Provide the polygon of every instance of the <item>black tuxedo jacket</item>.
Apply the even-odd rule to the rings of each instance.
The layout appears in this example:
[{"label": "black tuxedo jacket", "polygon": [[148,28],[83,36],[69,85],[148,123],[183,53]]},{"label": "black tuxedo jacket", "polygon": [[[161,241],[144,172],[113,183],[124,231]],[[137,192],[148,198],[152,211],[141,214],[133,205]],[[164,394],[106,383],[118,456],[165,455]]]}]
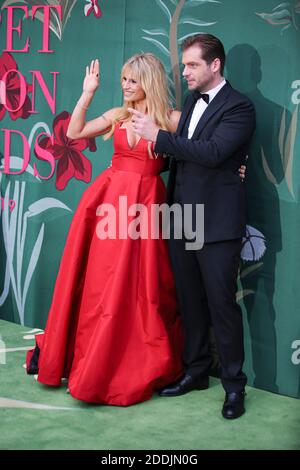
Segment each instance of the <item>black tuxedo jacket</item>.
[{"label": "black tuxedo jacket", "polygon": [[155,147],[155,152],[171,154],[169,182],[167,189],[167,202],[171,204],[177,202],[184,204],[204,204],[204,243],[240,238],[245,234],[246,217],[245,196],[244,184],[238,174],[238,168],[243,164],[248,153],[249,144],[255,128],[255,111],[252,102],[245,96],[236,91],[227,82],[210,103],[201,117],[191,139],[182,136],[186,123],[196,101],[192,93],[186,99],[176,134],[160,129]]}]

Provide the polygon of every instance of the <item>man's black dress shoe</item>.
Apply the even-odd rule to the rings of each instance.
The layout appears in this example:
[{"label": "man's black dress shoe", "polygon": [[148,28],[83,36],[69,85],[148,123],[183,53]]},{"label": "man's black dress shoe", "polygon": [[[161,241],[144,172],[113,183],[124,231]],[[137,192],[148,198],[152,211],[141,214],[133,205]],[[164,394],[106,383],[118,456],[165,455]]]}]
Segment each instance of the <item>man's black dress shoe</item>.
[{"label": "man's black dress shoe", "polygon": [[175,382],[165,387],[159,391],[159,395],[163,397],[169,397],[182,395],[187,393],[193,390],[203,390],[209,387],[209,377],[197,378],[197,379],[187,374],[186,374]]},{"label": "man's black dress shoe", "polygon": [[229,419],[234,419],[239,417],[244,414],[245,410],[244,405],[244,400],[246,393],[243,391],[239,392],[234,392],[226,393],[225,399],[222,410],[222,414],[224,418]]}]

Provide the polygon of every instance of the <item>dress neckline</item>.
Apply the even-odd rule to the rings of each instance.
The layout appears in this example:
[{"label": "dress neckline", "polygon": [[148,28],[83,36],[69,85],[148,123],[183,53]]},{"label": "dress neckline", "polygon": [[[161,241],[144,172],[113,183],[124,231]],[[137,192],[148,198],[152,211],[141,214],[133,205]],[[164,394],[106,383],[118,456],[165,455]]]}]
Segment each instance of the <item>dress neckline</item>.
[{"label": "dress neckline", "polygon": [[139,137],[139,138],[135,144],[134,146],[131,146],[129,142],[128,137],[127,129],[126,127],[122,127],[122,123],[120,124],[119,125],[119,129],[124,130],[125,130],[126,136],[126,140],[127,144],[130,149],[131,150],[135,150],[138,145],[142,139],[142,137]]}]

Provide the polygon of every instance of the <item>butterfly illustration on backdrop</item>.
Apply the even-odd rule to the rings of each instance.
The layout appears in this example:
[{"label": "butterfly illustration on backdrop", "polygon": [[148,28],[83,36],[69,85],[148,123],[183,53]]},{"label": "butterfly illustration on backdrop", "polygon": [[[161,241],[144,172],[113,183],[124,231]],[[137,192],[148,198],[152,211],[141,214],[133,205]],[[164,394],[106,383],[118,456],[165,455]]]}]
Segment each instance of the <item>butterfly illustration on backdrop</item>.
[{"label": "butterfly illustration on backdrop", "polygon": [[98,3],[98,0],[84,0],[87,2],[85,6],[84,7],[84,12],[85,16],[88,16],[93,12],[96,17],[96,18],[100,18],[102,16],[102,12]]}]

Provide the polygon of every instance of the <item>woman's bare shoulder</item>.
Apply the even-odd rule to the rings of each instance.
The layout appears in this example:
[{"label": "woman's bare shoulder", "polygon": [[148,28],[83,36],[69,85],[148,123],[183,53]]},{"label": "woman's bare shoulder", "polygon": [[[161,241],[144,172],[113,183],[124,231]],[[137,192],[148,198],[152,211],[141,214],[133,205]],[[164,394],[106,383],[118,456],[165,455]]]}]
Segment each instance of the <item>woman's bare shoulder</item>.
[{"label": "woman's bare shoulder", "polygon": [[112,122],[113,121],[121,114],[122,107],[117,107],[108,110],[104,113],[103,114],[102,116],[106,119]]}]

